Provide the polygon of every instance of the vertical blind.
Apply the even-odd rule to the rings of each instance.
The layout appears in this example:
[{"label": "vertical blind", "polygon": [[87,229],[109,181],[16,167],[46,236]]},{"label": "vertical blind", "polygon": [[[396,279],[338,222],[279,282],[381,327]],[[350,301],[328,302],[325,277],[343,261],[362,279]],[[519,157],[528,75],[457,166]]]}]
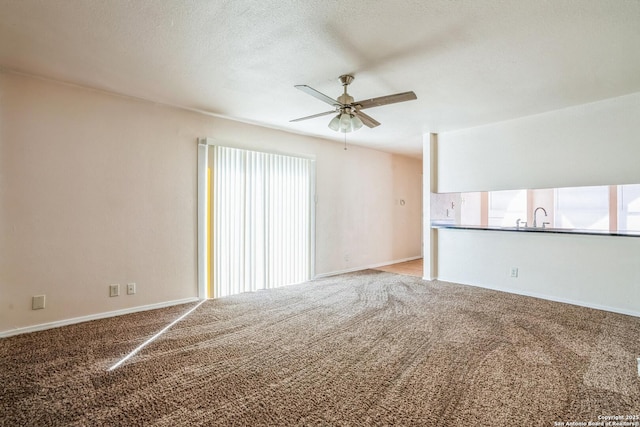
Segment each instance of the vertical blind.
[{"label": "vertical blind", "polygon": [[213,200],[212,272],[214,297],[219,297],[302,282],[310,278],[311,161],[307,159],[215,146],[213,161]]}]

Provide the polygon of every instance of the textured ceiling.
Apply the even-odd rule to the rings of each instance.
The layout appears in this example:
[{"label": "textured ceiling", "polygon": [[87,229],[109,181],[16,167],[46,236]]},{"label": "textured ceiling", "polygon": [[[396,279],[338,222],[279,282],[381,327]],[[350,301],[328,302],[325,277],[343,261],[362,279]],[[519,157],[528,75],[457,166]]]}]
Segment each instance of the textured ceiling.
[{"label": "textured ceiling", "polygon": [[304,83],[334,98],[342,92],[337,76],[350,72],[356,76],[348,91],[356,100],[413,90],[419,100],[369,109],[367,113],[383,124],[375,129],[364,128],[347,136],[349,142],[378,149],[421,156],[422,134],[460,129],[571,106],[640,91],[640,0],[350,0],[252,0],[0,0],[0,67],[167,104],[205,111],[213,114],[290,131],[341,141],[343,136],[327,128],[331,115],[292,124],[288,120],[329,110],[326,104],[292,87]]}]

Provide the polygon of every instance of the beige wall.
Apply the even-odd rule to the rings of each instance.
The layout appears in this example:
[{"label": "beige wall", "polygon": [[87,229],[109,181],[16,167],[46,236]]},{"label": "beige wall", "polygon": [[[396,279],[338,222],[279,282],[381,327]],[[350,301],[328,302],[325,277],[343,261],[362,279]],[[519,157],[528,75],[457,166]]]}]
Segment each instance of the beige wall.
[{"label": "beige wall", "polygon": [[[244,148],[313,156],[317,165],[317,203],[316,274],[327,274],[421,255],[421,161],[353,146],[346,153],[341,145],[318,139],[254,126],[90,90],[4,72],[0,76],[0,333],[27,327],[197,297],[197,229],[196,195],[197,137],[211,137],[225,144]],[[138,294],[129,297],[121,285],[121,296],[109,299],[108,284],[137,282]],[[31,295],[47,294],[47,307],[43,310],[31,311]]]}]

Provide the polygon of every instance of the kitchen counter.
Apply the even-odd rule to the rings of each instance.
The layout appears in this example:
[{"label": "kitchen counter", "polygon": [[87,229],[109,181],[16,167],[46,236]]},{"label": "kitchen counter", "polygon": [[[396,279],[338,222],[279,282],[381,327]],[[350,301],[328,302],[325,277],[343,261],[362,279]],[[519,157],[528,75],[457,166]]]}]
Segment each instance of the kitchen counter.
[{"label": "kitchen counter", "polygon": [[586,235],[618,236],[631,237],[640,237],[640,231],[619,231],[613,232],[606,230],[590,230],[572,229],[532,227],[512,227],[490,226],[462,225],[458,225],[447,223],[439,223],[435,222],[431,224],[431,228],[440,229],[482,230],[514,232],[533,233],[575,234]]}]

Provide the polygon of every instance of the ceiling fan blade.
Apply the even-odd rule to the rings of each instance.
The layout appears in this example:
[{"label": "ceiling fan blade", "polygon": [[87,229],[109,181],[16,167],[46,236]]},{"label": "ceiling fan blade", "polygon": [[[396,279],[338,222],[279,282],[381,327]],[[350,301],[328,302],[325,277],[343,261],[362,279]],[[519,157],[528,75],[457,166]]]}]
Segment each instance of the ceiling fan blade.
[{"label": "ceiling fan blade", "polygon": [[332,106],[341,106],[340,102],[331,98],[328,96],[306,85],[295,85],[295,89],[296,88]]},{"label": "ceiling fan blade", "polygon": [[330,111],[329,111],[308,116],[296,119],[290,120],[290,122],[296,122],[310,119],[327,115],[331,114],[335,114],[337,112],[334,110]]},{"label": "ceiling fan blade", "polygon": [[380,125],[382,123],[380,123],[371,117],[364,113],[360,111],[357,110],[353,112],[356,116],[360,118],[363,124],[370,128],[372,128]]},{"label": "ceiling fan blade", "polygon": [[353,103],[353,105],[359,106],[358,109],[362,109],[375,107],[380,106],[417,99],[417,97],[413,91],[412,91],[390,95],[359,101]]}]

